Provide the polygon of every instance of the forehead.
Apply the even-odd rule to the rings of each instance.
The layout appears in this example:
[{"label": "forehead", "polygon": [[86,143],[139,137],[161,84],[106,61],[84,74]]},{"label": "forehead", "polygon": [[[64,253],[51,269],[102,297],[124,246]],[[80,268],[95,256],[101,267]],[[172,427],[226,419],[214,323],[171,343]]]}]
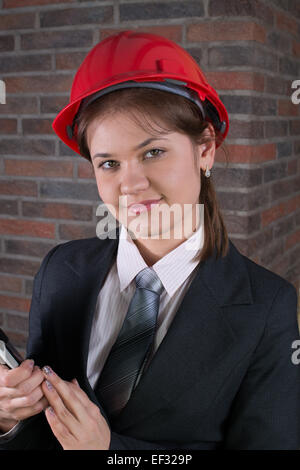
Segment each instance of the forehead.
[{"label": "forehead", "polygon": [[113,113],[111,112],[103,116],[99,116],[90,121],[87,128],[87,133],[104,132],[115,132],[116,130],[123,129],[127,131],[128,133],[133,132],[156,135],[172,131],[172,129],[158,117],[145,114],[135,110],[130,112],[117,111]]},{"label": "forehead", "polygon": [[175,132],[168,128],[166,125],[151,121],[147,117],[147,120],[142,116],[135,115],[133,116],[128,113],[117,113],[113,116],[111,115],[98,117],[94,118],[88,125],[86,134],[88,147],[98,146],[101,142],[101,147],[105,145],[105,147],[109,146],[111,147],[119,145],[127,145],[128,142],[134,142],[139,143],[151,138],[154,139],[171,139]]}]

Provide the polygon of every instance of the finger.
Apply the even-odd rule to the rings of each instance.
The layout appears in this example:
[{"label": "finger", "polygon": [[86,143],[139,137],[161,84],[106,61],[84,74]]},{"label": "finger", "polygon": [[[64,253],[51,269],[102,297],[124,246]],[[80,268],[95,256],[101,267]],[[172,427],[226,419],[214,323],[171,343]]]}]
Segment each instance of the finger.
[{"label": "finger", "polygon": [[38,366],[35,366],[32,374],[29,378],[23,381],[19,384],[18,384],[16,388],[19,395],[20,396],[28,395],[34,391],[37,387],[41,385],[44,380],[44,375],[41,370]]},{"label": "finger", "polygon": [[12,369],[5,368],[1,368],[0,379],[0,387],[6,387],[11,388],[15,387],[20,383],[30,377],[32,373],[34,365],[34,360],[27,359],[21,363],[21,365],[16,368]]},{"label": "finger", "polygon": [[11,399],[14,398],[27,396],[35,390],[44,380],[44,376],[42,372],[37,365],[35,366],[32,375],[27,379],[22,382],[15,387],[0,387],[0,398],[7,398]]},{"label": "finger", "polygon": [[34,405],[30,407],[26,407],[14,409],[13,411],[9,413],[9,416],[14,418],[14,419],[18,421],[23,420],[40,413],[41,412],[46,409],[49,404],[46,398],[44,397],[40,400]]},{"label": "finger", "polygon": [[76,435],[80,432],[80,424],[76,417],[68,408],[65,404],[57,390],[54,387],[47,379],[42,385],[42,388],[51,408],[53,409],[55,414],[61,423],[68,429],[71,434]]},{"label": "finger", "polygon": [[[86,395],[83,391],[80,392],[79,388],[75,386],[72,383],[62,380],[49,366],[43,367],[43,371],[48,382],[50,382],[60,397],[66,408],[76,417],[78,421],[83,421],[87,415],[86,408],[82,402],[82,397]],[[42,388],[45,390],[45,387]]]},{"label": "finger", "polygon": [[75,378],[71,381],[75,386],[72,390],[81,402],[82,404],[85,408],[90,407],[91,403],[92,403],[88,396],[87,395],[81,388],[76,378]]},{"label": "finger", "polygon": [[42,390],[41,386],[39,386],[36,388],[30,393],[26,395],[21,396],[10,399],[10,405],[12,409],[14,409],[26,407],[32,407],[43,398],[44,394],[43,390]]},{"label": "finger", "polygon": [[70,433],[69,429],[61,422],[54,410],[51,406],[48,406],[45,411],[45,415],[53,433],[62,446],[65,448],[67,447],[68,443],[70,443],[74,440],[74,436]]}]

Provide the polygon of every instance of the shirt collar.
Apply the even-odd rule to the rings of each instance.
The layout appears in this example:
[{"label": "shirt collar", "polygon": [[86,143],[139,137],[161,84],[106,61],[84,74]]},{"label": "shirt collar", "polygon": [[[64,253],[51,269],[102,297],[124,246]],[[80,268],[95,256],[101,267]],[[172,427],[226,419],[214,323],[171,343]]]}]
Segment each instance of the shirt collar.
[{"label": "shirt collar", "polygon": [[[194,260],[195,255],[202,249],[204,241],[204,228],[203,224],[199,224],[198,229],[186,240],[155,263],[152,267],[160,279],[170,298],[187,278],[189,275],[199,263],[199,259]],[[121,226],[117,256],[117,268],[120,284],[121,293],[127,287],[141,270],[148,267],[127,230],[122,224]]]}]

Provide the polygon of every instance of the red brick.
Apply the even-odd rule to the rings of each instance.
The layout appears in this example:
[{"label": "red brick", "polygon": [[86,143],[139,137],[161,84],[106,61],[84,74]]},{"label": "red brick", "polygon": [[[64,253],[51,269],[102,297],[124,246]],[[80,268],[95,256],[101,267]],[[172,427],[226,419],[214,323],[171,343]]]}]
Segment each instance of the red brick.
[{"label": "red brick", "polygon": [[81,220],[88,221],[92,220],[93,215],[92,206],[90,205],[77,204],[57,203],[48,202],[43,203],[35,202],[23,201],[22,206],[22,214],[26,216],[35,217],[48,218],[60,219]]},{"label": "red brick", "polygon": [[80,30],[73,28],[73,30],[66,30],[44,31],[31,33],[21,34],[21,49],[30,50],[49,49],[56,48],[60,48],[91,47],[93,43],[93,30]]},{"label": "red brick", "polygon": [[10,77],[6,77],[5,81],[6,83],[6,89],[7,93],[19,93],[28,92],[33,93],[44,92],[44,93],[48,92],[52,93],[59,92],[69,92],[72,86],[73,76],[64,74],[63,75],[55,74],[39,76],[26,76]]},{"label": "red brick", "polygon": [[[160,35],[166,38],[176,42],[182,42],[182,26],[178,25],[160,25],[154,26],[156,25],[146,26],[139,26],[141,27],[132,26],[130,29],[137,32],[147,32]],[[111,35],[119,32],[124,30],[124,27],[115,28],[103,29],[103,27],[100,31],[100,41]]]},{"label": "red brick", "polygon": [[289,265],[289,261],[288,257],[284,257],[286,258],[281,259],[274,264],[271,265],[271,270],[277,274],[281,276],[285,277],[287,270],[288,272]]},{"label": "red brick", "polygon": [[294,41],[293,44],[293,53],[296,57],[300,57],[300,42],[298,42]]},{"label": "red brick", "polygon": [[1,180],[0,189],[0,194],[10,195],[17,196],[38,196],[37,185],[36,183],[32,181],[10,180]]},{"label": "red brick", "polygon": [[57,53],[55,59],[55,68],[58,70],[77,70],[86,56],[88,54],[84,52],[69,52],[67,53]]},{"label": "red brick", "polygon": [[263,227],[270,224],[271,223],[281,217],[285,214],[284,208],[284,204],[281,203],[266,210],[262,212],[261,216],[262,226]]},{"label": "red brick", "polygon": [[[13,8],[29,6],[42,5],[52,4],[57,3],[61,3],[61,0],[3,0],[3,8]],[[69,3],[74,2],[77,0],[63,0],[63,3]]]},{"label": "red brick", "polygon": [[[300,142],[299,140],[295,140],[294,143],[293,150],[295,155],[299,155],[300,153]],[[299,172],[300,170],[300,166],[299,167]],[[298,164],[300,165],[300,163]]]},{"label": "red brick", "polygon": [[52,119],[39,118],[35,118],[27,119],[23,118],[22,121],[23,134],[48,134],[53,135],[52,123]]},{"label": "red brick", "polygon": [[44,160],[5,159],[4,163],[5,165],[5,172],[7,175],[30,176],[58,177],[73,177],[73,163],[69,162],[60,162],[56,161]]},{"label": "red brick", "polygon": [[278,100],[278,115],[281,116],[297,116],[300,114],[299,109],[300,109],[298,105],[293,104],[291,100],[290,99],[288,100]]},{"label": "red brick", "polygon": [[19,137],[17,138],[9,137],[1,139],[0,155],[7,155],[15,156],[26,155],[31,156],[35,155],[40,157],[41,156],[52,156],[55,151],[55,141],[52,139],[35,138]]},{"label": "red brick", "polygon": [[298,35],[298,25],[296,20],[292,18],[281,12],[277,12],[276,15],[276,26],[280,29],[296,36]]},{"label": "red brick", "polygon": [[0,287],[1,291],[17,292],[21,292],[22,288],[22,279],[20,278],[10,276],[0,275]]},{"label": "red brick", "polygon": [[18,201],[4,198],[1,197],[0,200],[0,214],[10,215],[14,215],[17,216],[18,214]]},{"label": "red brick", "polygon": [[17,29],[34,28],[35,20],[35,13],[29,12],[25,12],[27,13],[19,14],[6,14],[0,15],[0,31],[2,31],[12,29]]},{"label": "red brick", "polygon": [[0,295],[0,308],[2,309],[15,310],[23,312],[28,312],[30,308],[31,299],[25,299],[17,297],[12,297],[8,296]]},{"label": "red brick", "polygon": [[60,224],[59,229],[59,235],[62,240],[67,240],[78,239],[94,237],[96,236],[96,224],[95,226],[87,225],[79,224],[81,225],[75,224]]},{"label": "red brick", "polygon": [[[27,331],[29,322],[28,315],[26,316],[22,316],[19,314],[14,314],[10,313],[6,315],[7,321],[7,325],[9,329],[23,331]],[[30,305],[29,304],[29,308],[25,311],[28,312],[30,307]]]},{"label": "red brick", "polygon": [[296,136],[300,135],[300,119],[296,119],[298,120],[291,120],[290,123],[290,135],[296,135]]},{"label": "red brick", "polygon": [[187,25],[187,41],[194,42],[217,41],[221,41],[232,40],[236,41],[243,40],[255,40],[264,43],[266,39],[266,32],[264,28],[256,23],[243,21],[226,22],[216,21],[209,21],[208,23],[200,22],[196,24]]},{"label": "red brick", "polygon": [[74,8],[66,8],[53,10],[47,9],[40,10],[40,24],[41,28],[56,27],[72,26],[75,33],[81,32],[75,29],[77,25],[82,25],[93,24],[97,25],[104,24],[109,24],[113,23],[113,14],[114,10],[113,5],[110,5],[105,2],[101,2],[101,4],[97,3],[86,7],[78,8],[77,6]]},{"label": "red brick", "polygon": [[15,119],[0,119],[0,134],[10,134],[17,133],[17,120]]},{"label": "red brick", "polygon": [[288,162],[288,175],[293,175],[297,173],[297,159],[293,160],[292,160]]},{"label": "red brick", "polygon": [[[27,333],[17,333],[13,331],[8,330],[6,331],[11,341],[22,355],[25,357],[27,339],[28,337]],[[10,315],[11,314],[7,314],[7,319]]]},{"label": "red brick", "polygon": [[262,74],[245,71],[217,71],[215,72],[206,72],[205,75],[208,81],[212,86],[218,90],[247,90],[264,91],[264,77]]},{"label": "red brick", "polygon": [[[226,147],[229,153],[229,159],[230,163],[258,163],[268,161],[275,159],[276,155],[276,144],[267,144],[248,146],[250,145],[228,145],[227,143]],[[223,152],[221,155],[221,150],[217,149],[215,160],[223,163],[224,159]]]},{"label": "red brick", "polygon": [[17,259],[14,257],[4,257],[2,254],[0,257],[0,272],[4,273],[24,275],[29,276],[34,276],[37,272],[40,266],[40,262],[27,259]]},{"label": "red brick", "polygon": [[298,194],[284,203],[285,214],[287,214],[297,211],[300,206],[300,194]]},{"label": "red brick", "polygon": [[69,96],[61,96],[49,95],[51,96],[42,97],[40,98],[41,104],[41,112],[44,113],[57,113],[66,106],[69,102]]},{"label": "red brick", "polygon": [[266,76],[265,83],[265,93],[269,93],[272,95],[276,94],[280,94],[285,95],[285,97],[290,94],[291,88],[291,81],[288,79],[283,78],[280,76]]},{"label": "red brick", "polygon": [[87,161],[85,162],[79,162],[78,165],[78,177],[81,178],[90,178],[94,179],[95,177],[94,170],[92,164]]},{"label": "red brick", "polygon": [[210,0],[208,8],[208,12],[210,16],[222,17],[247,17],[258,18],[262,22],[273,25],[273,13],[272,9],[265,5],[265,3],[257,0],[238,0],[228,0],[224,1],[216,0]]},{"label": "red brick", "polygon": [[286,249],[288,249],[293,246],[299,243],[300,243],[300,229],[291,234],[292,235],[287,236],[286,241]]},{"label": "red brick", "polygon": [[14,74],[28,72],[35,72],[50,71],[52,67],[52,62],[50,54],[25,54],[20,55],[18,54],[10,55],[2,58],[0,65],[0,74],[7,74],[9,73]]},{"label": "red brick", "polygon": [[266,210],[262,212],[261,216],[262,224],[263,227],[270,224],[271,223],[275,220],[286,215],[295,211],[296,211],[300,204],[300,195],[296,195],[287,201],[281,203]]},{"label": "red brick", "polygon": [[0,39],[0,51],[3,52],[8,51],[12,51],[14,48],[15,43],[14,41],[14,37],[11,35],[7,35],[9,36],[1,36]]},{"label": "red brick", "polygon": [[20,220],[10,219],[0,219],[0,234],[11,234],[16,235],[37,237],[44,238],[55,238],[55,223],[47,223],[39,221]]},{"label": "red brick", "polygon": [[1,114],[20,114],[21,109],[23,114],[35,114],[39,112],[38,107],[37,99],[35,97],[13,96],[9,96],[8,100],[7,100],[6,104],[1,104]]},{"label": "red brick", "polygon": [[27,256],[31,256],[35,257],[42,258],[48,253],[53,246],[55,246],[55,242],[46,242],[43,240],[34,240],[36,241],[29,240],[23,237],[19,238],[7,239],[4,240],[4,252],[7,254],[24,256],[25,253]]},{"label": "red brick", "polygon": [[[6,315],[6,323],[9,330],[18,331],[24,331],[22,332],[28,331],[29,321],[28,315],[21,315],[18,313],[12,313],[8,312]],[[11,337],[11,335],[9,332],[9,337]],[[28,313],[28,309],[27,312],[25,313]]]}]

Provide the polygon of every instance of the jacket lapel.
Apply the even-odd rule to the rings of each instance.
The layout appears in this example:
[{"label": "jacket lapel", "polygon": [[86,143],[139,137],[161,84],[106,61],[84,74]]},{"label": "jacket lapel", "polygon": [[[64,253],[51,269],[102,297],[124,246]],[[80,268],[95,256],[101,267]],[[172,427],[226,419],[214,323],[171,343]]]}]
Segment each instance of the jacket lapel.
[{"label": "jacket lapel", "polygon": [[[214,256],[199,265],[197,273],[183,299],[166,335],[124,409],[114,422],[114,430],[118,432],[126,429],[152,415],[164,406],[168,406],[196,384],[203,392],[199,398],[203,412],[211,404],[212,396],[210,387],[214,379],[214,371],[219,367],[224,366],[222,362],[234,344],[236,339],[235,334],[223,311],[223,307],[253,303],[250,283],[247,270],[241,255],[230,241],[230,251],[226,257],[216,260]],[[209,386],[208,377],[211,381]]]},{"label": "jacket lapel", "polygon": [[[216,259],[215,254],[197,266],[197,273],[183,299],[166,335],[124,409],[114,423],[114,430],[121,431],[142,420],[173,401],[198,382],[202,381],[204,389],[206,371],[213,370],[232,347],[236,338],[222,307],[253,303],[249,275],[242,256],[230,241],[230,248],[226,257]],[[98,294],[115,257],[118,245],[119,230],[117,232],[117,239],[100,241],[94,238],[95,250],[88,245],[86,250],[65,260],[75,281],[74,289],[79,288],[82,294],[79,298],[84,298],[84,305],[78,306],[85,316],[84,320],[79,311],[71,333],[73,345],[78,329],[81,333],[76,338],[82,346],[77,348],[81,353],[76,357],[80,364],[81,382],[93,401],[98,402],[86,376],[86,370],[90,332]],[[210,403],[203,403],[203,408]]]}]

